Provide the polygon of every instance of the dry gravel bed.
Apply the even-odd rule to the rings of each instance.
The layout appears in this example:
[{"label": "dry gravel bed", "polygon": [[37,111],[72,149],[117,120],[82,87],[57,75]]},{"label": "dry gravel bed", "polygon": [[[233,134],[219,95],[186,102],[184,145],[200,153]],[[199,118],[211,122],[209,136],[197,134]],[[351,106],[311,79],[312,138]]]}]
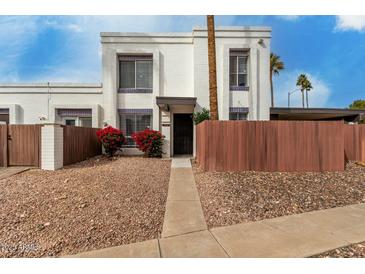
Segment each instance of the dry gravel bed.
[{"label": "dry gravel bed", "polygon": [[166,160],[137,157],[122,157],[112,160],[101,156],[55,171],[31,170],[0,181],[0,257],[30,257],[59,256],[157,238],[162,229],[170,170],[170,161]]},{"label": "dry gravel bed", "polygon": [[350,162],[344,172],[303,172],[299,173],[277,172],[256,172],[252,171],[242,172],[203,172],[193,163],[195,178],[202,204],[205,217],[209,228],[265,219],[323,209],[365,202],[365,168]]},{"label": "dry gravel bed", "polygon": [[329,251],[312,257],[315,258],[365,258],[365,241],[361,243],[354,244],[344,247]]}]

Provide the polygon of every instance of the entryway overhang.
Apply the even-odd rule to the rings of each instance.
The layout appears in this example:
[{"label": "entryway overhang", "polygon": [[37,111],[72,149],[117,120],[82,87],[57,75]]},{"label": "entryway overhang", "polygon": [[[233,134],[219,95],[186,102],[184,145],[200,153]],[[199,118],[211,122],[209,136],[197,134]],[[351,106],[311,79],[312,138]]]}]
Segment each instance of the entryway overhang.
[{"label": "entryway overhang", "polygon": [[166,111],[170,111],[171,106],[191,106],[193,110],[196,104],[196,97],[173,97],[157,96],[156,99],[156,103],[159,107],[162,110]]}]

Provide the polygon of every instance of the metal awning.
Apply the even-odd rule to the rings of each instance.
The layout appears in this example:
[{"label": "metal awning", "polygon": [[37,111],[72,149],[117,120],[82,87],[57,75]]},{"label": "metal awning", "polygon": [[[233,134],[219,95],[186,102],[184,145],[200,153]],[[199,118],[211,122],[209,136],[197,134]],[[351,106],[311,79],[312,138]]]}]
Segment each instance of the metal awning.
[{"label": "metal awning", "polygon": [[156,99],[156,103],[159,107],[160,109],[164,110],[169,111],[170,107],[170,106],[175,105],[173,106],[189,105],[194,107],[196,104],[196,97],[173,97],[157,96]]},{"label": "metal awning", "polygon": [[0,108],[0,114],[7,115],[9,114],[9,109],[7,108]]},{"label": "metal awning", "polygon": [[275,107],[270,109],[270,119],[273,120],[344,120],[348,122],[355,122],[362,118],[365,114],[365,110],[344,109],[328,108],[297,108]]}]

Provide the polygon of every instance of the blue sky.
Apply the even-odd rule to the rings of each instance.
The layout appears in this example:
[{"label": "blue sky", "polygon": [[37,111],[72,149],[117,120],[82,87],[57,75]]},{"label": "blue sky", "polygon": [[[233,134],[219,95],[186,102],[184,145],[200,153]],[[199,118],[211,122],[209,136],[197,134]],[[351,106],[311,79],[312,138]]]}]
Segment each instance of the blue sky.
[{"label": "blue sky", "polygon": [[[101,82],[101,63],[99,31],[140,31],[144,32],[191,31],[192,27],[205,25],[205,16],[0,16],[0,82],[40,82],[44,81],[73,82]],[[295,89],[296,78],[301,73],[307,73],[314,87],[310,94],[310,107],[347,107],[354,99],[365,99],[365,16],[216,16],[216,25],[263,25],[272,27],[272,51],[279,55],[285,63],[286,69],[274,79],[276,105],[287,106],[287,92]],[[293,93],[293,105],[300,106],[300,93]]]}]

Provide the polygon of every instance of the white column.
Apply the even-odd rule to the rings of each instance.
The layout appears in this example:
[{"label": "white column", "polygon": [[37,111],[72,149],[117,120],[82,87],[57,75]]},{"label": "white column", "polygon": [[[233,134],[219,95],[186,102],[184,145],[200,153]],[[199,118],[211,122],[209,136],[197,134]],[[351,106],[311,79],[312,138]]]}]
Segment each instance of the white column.
[{"label": "white column", "polygon": [[165,137],[163,144],[163,157],[168,158],[172,155],[170,155],[171,137],[171,121],[170,112],[166,111],[161,111],[161,132]]},{"label": "white column", "polygon": [[41,130],[41,169],[48,170],[55,170],[59,169],[63,167],[63,129],[60,125],[54,124],[45,124]]},{"label": "white column", "polygon": [[119,127],[118,125],[117,110],[118,100],[117,93],[118,95],[117,86],[117,76],[119,72],[118,65],[117,53],[115,49],[109,48],[110,47],[103,44],[102,62],[103,78],[103,98],[104,118],[104,122],[105,122],[114,127]]}]

